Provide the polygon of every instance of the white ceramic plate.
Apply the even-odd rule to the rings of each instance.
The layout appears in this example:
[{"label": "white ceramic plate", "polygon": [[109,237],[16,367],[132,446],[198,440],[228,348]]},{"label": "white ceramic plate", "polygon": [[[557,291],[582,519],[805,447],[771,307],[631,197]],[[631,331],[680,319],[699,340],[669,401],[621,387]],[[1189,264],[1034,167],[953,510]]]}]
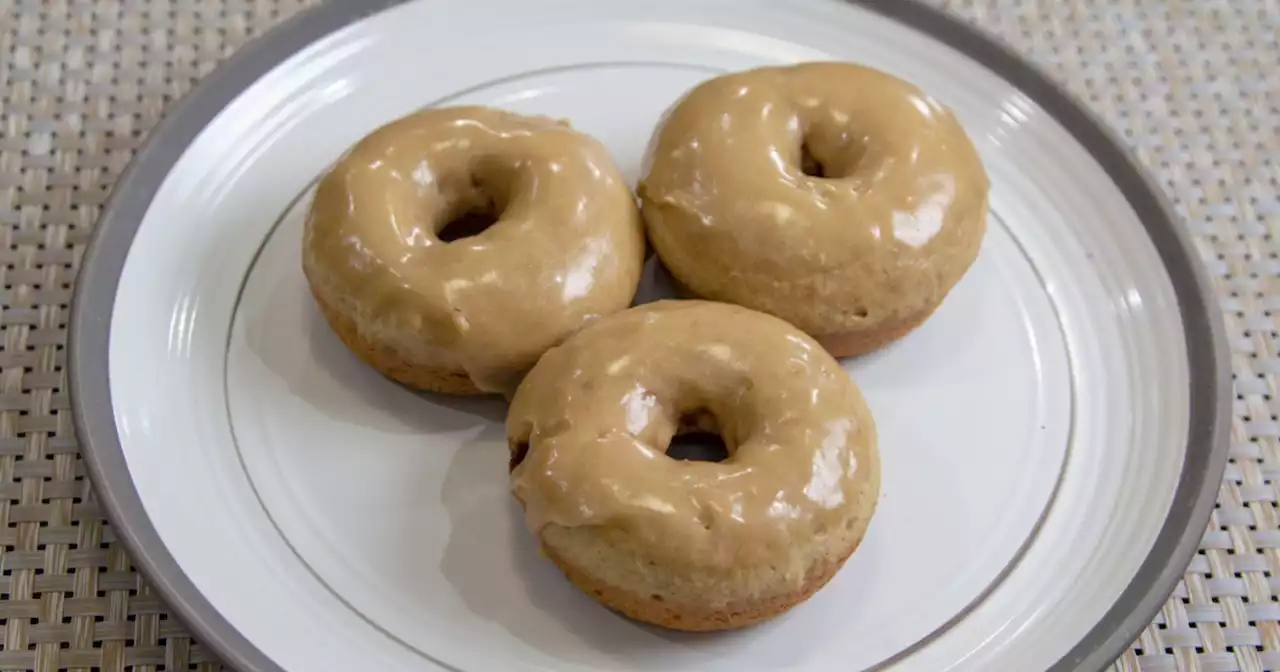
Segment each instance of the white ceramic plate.
[{"label": "white ceramic plate", "polygon": [[[329,4],[293,20],[233,58],[168,118],[118,187],[83,266],[72,326],[72,382],[81,443],[101,496],[141,566],[203,639],[242,672],[333,670],[847,670],[878,667],[912,671],[1098,669],[1114,657],[1152,616],[1196,547],[1225,461],[1228,373],[1220,329],[1188,243],[1147,181],[1087,113],[1020,61],[952,19],[913,3],[851,3],[832,0],[657,0],[641,3],[426,1]],[[973,268],[925,327],[879,354],[844,364],[862,387],[877,418],[883,458],[883,498],[863,546],[829,587],[782,619],[746,631],[712,636],[674,635],[626,622],[583,597],[538,555],[508,494],[501,402],[416,395],[379,377],[346,352],[319,317],[300,273],[300,230],[312,182],[344,149],[378,125],[428,105],[466,102],[565,117],[604,142],[633,180],[657,116],[684,90],[718,72],[813,59],[852,59],[914,81],[958,112],[993,178],[990,233]],[[650,276],[645,296],[664,292],[660,277]]]}]

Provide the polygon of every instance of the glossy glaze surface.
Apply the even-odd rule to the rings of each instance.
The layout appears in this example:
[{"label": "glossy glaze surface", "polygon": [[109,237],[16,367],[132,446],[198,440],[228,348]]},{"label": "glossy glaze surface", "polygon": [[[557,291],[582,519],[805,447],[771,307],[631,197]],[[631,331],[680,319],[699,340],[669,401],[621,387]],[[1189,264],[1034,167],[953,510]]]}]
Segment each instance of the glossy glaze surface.
[{"label": "glossy glaze surface", "polygon": [[[792,549],[819,537],[865,525],[875,506],[880,477],[874,422],[860,392],[838,363],[810,338],[776,318],[736,306],[698,301],[661,301],[601,319],[543,357],[517,391],[506,427],[514,451],[513,494],[524,504],[528,526],[537,534],[544,526],[608,525],[636,539],[661,563],[685,567],[746,568],[772,564],[799,582],[807,566],[791,566]],[[731,454],[723,462],[682,461],[665,456],[666,447],[683,425],[718,430]]]},{"label": "glossy glaze surface", "polygon": [[[1204,383],[1206,305],[1184,291],[1199,265],[1175,220],[1150,214],[1153,197],[1095,128],[1028,68],[1003,78],[928,36],[946,23],[940,15],[908,27],[829,0],[713,2],[600,3],[575,0],[555,3],[450,3],[411,3],[319,39],[268,74],[272,54],[302,48],[301,21],[238,59],[173,116],[116,191],[79,278],[89,297],[73,319],[70,366],[82,447],[107,509],[165,594],[223,659],[238,660],[235,631],[285,670],[695,670],[702,672],[869,669],[891,657],[895,672],[1047,670],[1079,642],[1104,655],[1121,629],[1103,613],[1136,605],[1132,590],[1163,600],[1189,555],[1152,541],[1163,526],[1198,542],[1207,519],[1182,492],[1203,487],[1211,502],[1228,444],[1202,442],[1202,409],[1219,389]],[[305,205],[293,213],[291,201],[368,130],[443,97],[567,119],[603,142],[622,166],[636,166],[663,108],[707,75],[665,67],[674,62],[730,70],[818,57],[869,63],[917,83],[955,109],[980,147],[992,180],[993,223],[979,260],[917,336],[878,355],[844,363],[872,405],[883,451],[883,495],[864,544],[832,585],[783,621],[731,637],[668,637],[600,613],[538,557],[510,498],[501,412],[479,413],[471,400],[426,400],[384,380],[350,356],[317,318],[298,268]],[[438,63],[445,53],[456,58],[406,87],[404,63]],[[325,3],[326,16],[367,17],[368,3]],[[1042,515],[1045,523],[1006,578],[1001,573]],[[1011,61],[1006,52],[966,32],[964,46]],[[876,11],[923,11],[916,3],[876,3]],[[607,69],[597,64],[657,60],[665,65]],[[1046,493],[1063,467],[1060,494],[1046,510]],[[277,669],[248,662],[242,672]]]},{"label": "glossy glaze surface", "polygon": [[[365,337],[387,343],[413,361],[438,368],[465,371],[482,391],[509,391],[542,352],[596,316],[627,307],[640,278],[644,249],[643,233],[633,195],[603,146],[558,120],[516,114],[482,107],[428,109],[384,126],[355,145],[320,182],[305,228],[303,266],[318,298],[355,320]],[[469,213],[488,213],[498,221],[478,234],[445,243],[438,234],[449,222]]]},{"label": "glossy glaze surface", "polygon": [[653,139],[640,192],[651,241],[669,269],[697,296],[740,304],[782,317],[819,338],[891,324],[933,309],[975,260],[986,226],[988,178],[972,144],[950,111],[916,87],[877,70],[844,63],[812,63],[795,66],[762,68],[716,78],[697,86],[671,109]]}]

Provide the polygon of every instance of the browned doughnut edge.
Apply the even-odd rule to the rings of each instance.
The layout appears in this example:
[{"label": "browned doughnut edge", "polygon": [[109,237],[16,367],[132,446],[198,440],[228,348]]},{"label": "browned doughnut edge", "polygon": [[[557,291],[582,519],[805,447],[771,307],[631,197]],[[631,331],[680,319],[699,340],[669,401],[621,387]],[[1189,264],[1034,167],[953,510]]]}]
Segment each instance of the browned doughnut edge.
[{"label": "browned doughnut edge", "polygon": [[[836,359],[864,355],[886,346],[903,337],[927,321],[941,302],[928,306],[922,310],[894,320],[888,320],[882,323],[874,330],[856,331],[823,335],[809,334]],[[690,289],[663,265],[661,270],[681,298],[712,300],[701,296]]]},{"label": "browned doughnut edge", "polygon": [[478,389],[465,371],[426,366],[412,362],[397,350],[385,344],[362,337],[354,320],[334,309],[319,296],[313,292],[316,302],[329,325],[344,345],[363,361],[387,377],[410,387],[438,393],[463,396],[481,395],[485,393]]},{"label": "browned doughnut edge", "polygon": [[782,614],[808,599],[830,581],[861,542],[860,537],[843,557],[829,559],[814,569],[807,580],[793,593],[748,602],[734,603],[719,607],[700,604],[676,604],[636,594],[623,588],[606,583],[567,563],[544,544],[543,553],[582,591],[605,606],[635,620],[675,630],[694,632],[705,632],[738,629],[769,620]]},{"label": "browned doughnut edge", "polygon": [[937,308],[937,303],[923,310],[892,321],[885,321],[876,330],[851,332],[840,334],[812,335],[832,356],[838,358],[853,357],[868,354],[902,338],[925,322]]}]

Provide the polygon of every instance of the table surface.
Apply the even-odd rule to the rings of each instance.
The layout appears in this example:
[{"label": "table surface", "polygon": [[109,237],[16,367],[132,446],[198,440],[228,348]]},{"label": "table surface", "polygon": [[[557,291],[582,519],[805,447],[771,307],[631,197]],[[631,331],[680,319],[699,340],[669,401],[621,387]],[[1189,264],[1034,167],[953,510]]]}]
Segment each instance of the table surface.
[{"label": "table surface", "polygon": [[[243,42],[310,3],[306,0],[0,0],[0,486],[0,670],[221,670],[213,654],[195,642],[132,565],[98,504],[78,454],[65,385],[65,330],[75,271],[110,186],[165,108]],[[1236,391],[1229,465],[1198,554],[1160,614],[1113,669],[1129,671],[1198,670],[1208,672],[1280,670],[1280,420],[1276,393],[1280,372],[1280,178],[1280,0],[933,0],[1013,45],[1100,113],[1156,176],[1189,228],[1217,289],[1230,340]]]}]

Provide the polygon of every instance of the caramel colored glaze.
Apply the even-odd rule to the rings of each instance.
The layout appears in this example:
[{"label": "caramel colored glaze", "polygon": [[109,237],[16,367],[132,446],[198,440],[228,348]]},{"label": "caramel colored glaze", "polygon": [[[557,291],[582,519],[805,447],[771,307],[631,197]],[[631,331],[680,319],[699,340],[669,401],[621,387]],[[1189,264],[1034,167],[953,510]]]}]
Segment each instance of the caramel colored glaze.
[{"label": "caramel colored glaze", "polygon": [[[633,195],[603,146],[559,121],[476,107],[430,109],[383,126],[357,144],[320,181],[305,229],[303,264],[314,294],[327,308],[356,322],[359,340],[379,344],[407,363],[429,370],[465,372],[480,390],[509,393],[542,353],[592,319],[628,307],[638,286],[645,253],[643,227]],[[478,234],[446,243],[436,235],[451,221],[470,212],[496,213],[498,221]]]},{"label": "caramel colored glaze", "polygon": [[668,112],[651,143],[639,191],[651,243],[674,276],[698,296],[742,305],[781,317],[822,340],[871,331],[931,312],[976,259],[986,226],[988,178],[969,138],[949,110],[911,85],[879,71],[844,63],[812,63],[788,67],[762,68],[712,79],[696,87]]},{"label": "caramel colored glaze", "polygon": [[[795,549],[853,529],[859,537],[873,511],[878,492],[879,466],[873,419],[859,391],[837,362],[809,337],[777,318],[736,306],[700,301],[662,301],[633,308],[598,320],[544,356],[517,390],[506,424],[513,455],[512,492],[524,507],[528,526],[537,535],[546,527],[609,526],[646,550],[649,559],[669,567],[713,569],[763,567],[784,575],[798,588],[813,570]],[[681,425],[707,427],[716,426],[731,454],[722,462],[682,461],[665,456],[665,450]]]}]

